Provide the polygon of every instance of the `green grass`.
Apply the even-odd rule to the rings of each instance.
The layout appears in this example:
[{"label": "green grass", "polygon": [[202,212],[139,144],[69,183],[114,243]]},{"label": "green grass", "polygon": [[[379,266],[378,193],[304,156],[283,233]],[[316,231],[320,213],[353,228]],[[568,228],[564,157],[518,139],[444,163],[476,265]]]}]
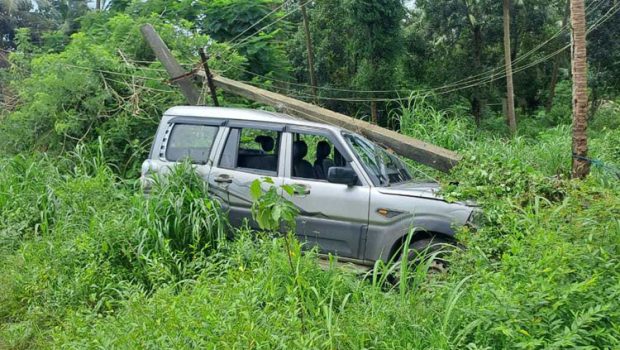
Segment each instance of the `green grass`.
[{"label": "green grass", "polygon": [[[458,235],[468,248],[452,258],[450,274],[428,278],[422,265],[409,273],[410,281],[393,287],[379,274],[360,276],[335,268],[322,270],[313,254],[302,255],[298,242],[290,248],[294,271],[290,268],[284,240],[264,233],[229,229],[216,202],[209,199],[201,182],[183,166],[174,176],[160,182],[148,200],[142,196],[136,182],[119,179],[103,159],[102,152],[81,148],[68,156],[52,159],[42,155],[18,156],[0,161],[0,348],[276,348],[359,349],[363,348],[470,349],[522,348],[527,349],[620,348],[620,185],[606,172],[596,169],[586,182],[568,181],[569,128],[559,127],[512,140],[475,136],[458,141],[466,159],[445,181],[445,194],[448,199],[476,198],[485,209],[486,223],[476,232],[465,230]],[[616,130],[603,130],[592,136],[592,153],[608,162],[617,162]],[[449,185],[450,180],[460,180],[460,186]]]}]

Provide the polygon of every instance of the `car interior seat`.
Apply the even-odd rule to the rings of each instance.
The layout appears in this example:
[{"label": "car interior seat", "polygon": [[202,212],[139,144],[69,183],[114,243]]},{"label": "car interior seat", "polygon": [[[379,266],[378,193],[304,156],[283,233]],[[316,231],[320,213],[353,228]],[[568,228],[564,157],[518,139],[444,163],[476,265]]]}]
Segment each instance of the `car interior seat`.
[{"label": "car interior seat", "polygon": [[277,171],[277,154],[267,154],[275,149],[275,141],[271,136],[263,135],[259,135],[253,140],[261,146],[261,151],[248,152],[248,150],[244,150],[244,154],[239,156],[239,166],[254,169],[273,171]]},{"label": "car interior seat", "polygon": [[315,178],[313,166],[306,160],[304,158],[307,154],[308,148],[305,142],[300,140],[293,143],[293,176],[303,178]]},{"label": "car interior seat", "polygon": [[328,172],[329,168],[335,166],[334,160],[328,158],[331,153],[331,147],[328,142],[323,140],[317,143],[316,154],[316,159],[314,163],[314,168],[317,179],[326,179]]}]

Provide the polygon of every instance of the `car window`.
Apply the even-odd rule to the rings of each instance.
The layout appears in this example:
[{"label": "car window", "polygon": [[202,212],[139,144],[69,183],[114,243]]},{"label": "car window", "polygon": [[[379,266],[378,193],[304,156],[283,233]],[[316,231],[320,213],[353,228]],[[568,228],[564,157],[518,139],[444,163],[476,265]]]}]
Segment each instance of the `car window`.
[{"label": "car window", "polygon": [[329,168],[336,166],[348,166],[347,162],[343,159],[339,152],[330,139],[325,136],[307,133],[292,133],[293,141],[291,153],[291,171],[292,177],[296,178],[320,180],[326,180]]},{"label": "car window", "polygon": [[251,128],[232,128],[229,133],[219,165],[223,168],[234,169],[239,168],[272,175],[276,175],[277,171],[281,133],[277,131]]},{"label": "car window", "polygon": [[172,129],[167,145],[165,155],[167,160],[172,161],[179,161],[188,158],[191,162],[203,164],[207,162],[212,147],[219,128],[216,126],[190,124],[175,124]]}]

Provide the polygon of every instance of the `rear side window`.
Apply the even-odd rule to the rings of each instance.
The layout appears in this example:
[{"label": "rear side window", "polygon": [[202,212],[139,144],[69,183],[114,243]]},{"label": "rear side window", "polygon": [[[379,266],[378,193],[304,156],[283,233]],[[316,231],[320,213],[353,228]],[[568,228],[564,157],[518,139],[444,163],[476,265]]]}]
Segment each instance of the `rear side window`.
[{"label": "rear side window", "polygon": [[231,128],[219,165],[223,168],[234,169],[239,168],[272,175],[276,175],[279,156],[278,154],[281,135],[279,131],[248,128]]},{"label": "rear side window", "polygon": [[189,159],[193,163],[205,164],[208,160],[211,149],[219,128],[215,126],[188,124],[175,124],[172,129],[166,149],[166,159],[170,161],[180,161],[185,159]]}]

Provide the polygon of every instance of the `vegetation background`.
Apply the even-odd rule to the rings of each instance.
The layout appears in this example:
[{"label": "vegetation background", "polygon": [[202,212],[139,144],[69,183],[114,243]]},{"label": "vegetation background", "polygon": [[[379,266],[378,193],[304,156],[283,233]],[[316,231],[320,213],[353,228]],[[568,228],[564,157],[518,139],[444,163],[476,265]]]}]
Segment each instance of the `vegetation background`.
[{"label": "vegetation background", "polygon": [[[305,35],[297,1],[260,0],[98,1],[64,1],[0,0],[0,348],[301,348],[616,349],[620,347],[620,85],[620,3],[614,0],[586,0],[590,98],[589,133],[593,172],[585,181],[570,181],[571,84],[566,0],[513,0],[511,37],[518,133],[511,137],[501,110],[506,85],[503,64],[502,10],[500,2],[485,0],[419,0],[405,4],[398,0],[323,0],[306,2],[315,62],[317,97],[309,84]],[[184,166],[171,178],[159,182],[149,200],[143,197],[136,179],[163,110],[185,102],[138,33],[143,23],[151,23],[188,70],[198,63],[198,47],[208,46],[212,68],[220,74],[321,105],[363,119],[372,119],[371,105],[375,104],[379,124],[462,153],[465,159],[451,174],[442,175],[412,164],[418,172],[440,178],[447,200],[474,199],[485,209],[484,224],[476,231],[463,230],[458,236],[468,249],[453,256],[449,274],[427,278],[423,263],[396,287],[385,281],[383,265],[365,278],[337,268],[320,269],[313,254],[302,255],[299,244],[262,232],[230,228],[215,201],[210,200],[201,182]],[[265,107],[219,92],[225,106]],[[210,101],[203,89],[202,103]]]}]

